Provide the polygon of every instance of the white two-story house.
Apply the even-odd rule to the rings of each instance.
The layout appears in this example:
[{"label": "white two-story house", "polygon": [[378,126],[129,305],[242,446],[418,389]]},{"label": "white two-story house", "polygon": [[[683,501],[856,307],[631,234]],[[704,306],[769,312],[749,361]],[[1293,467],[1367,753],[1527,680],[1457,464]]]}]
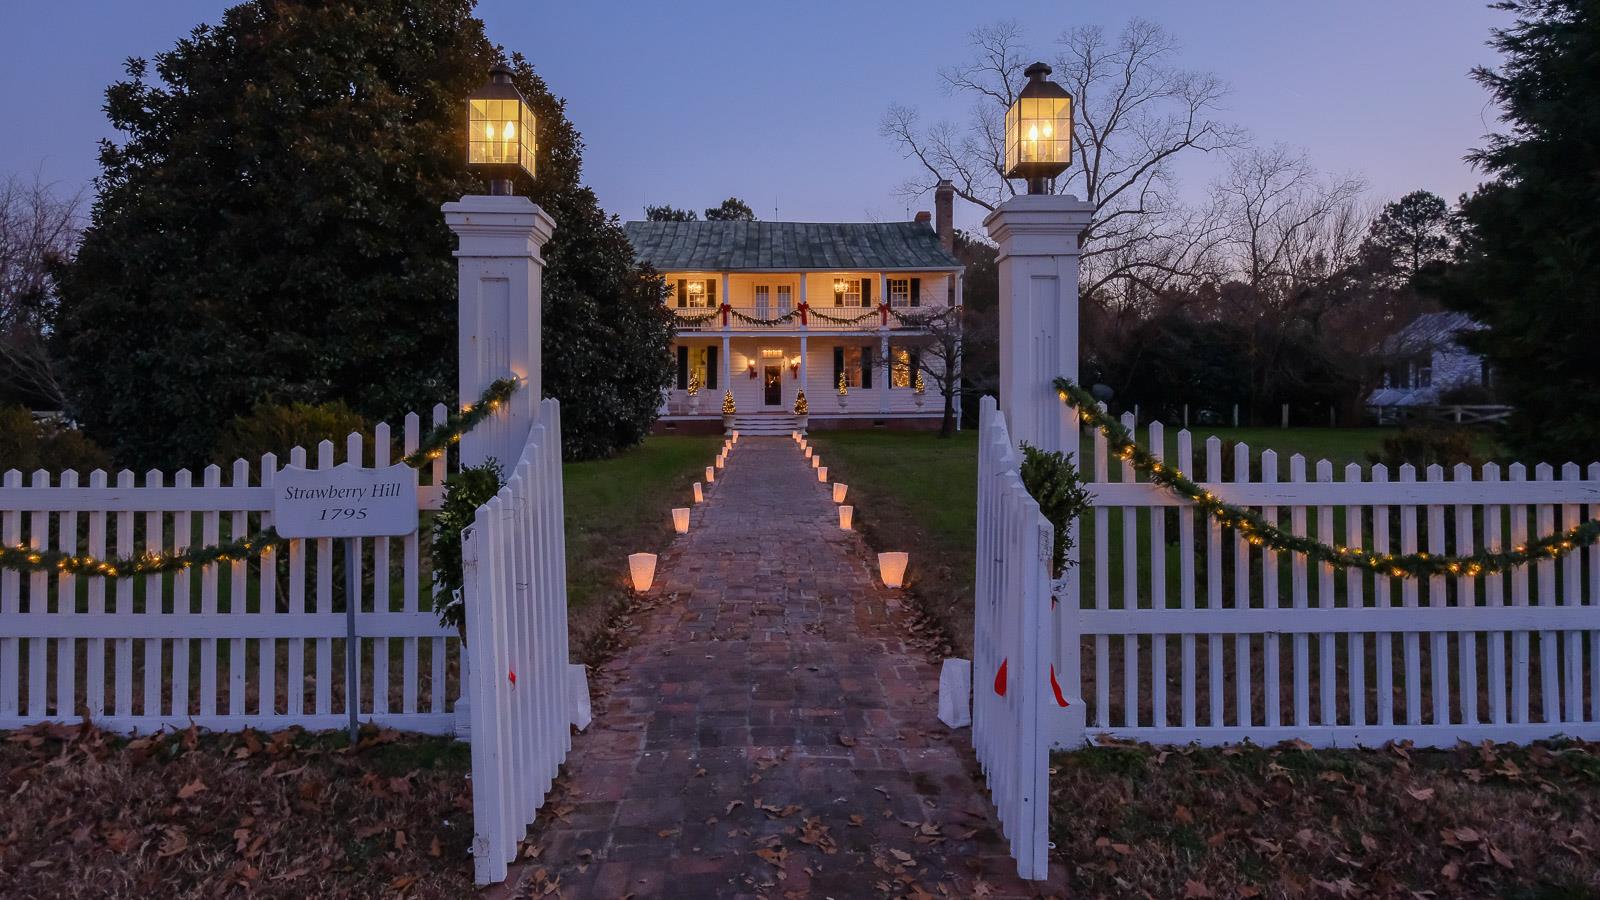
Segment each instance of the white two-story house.
[{"label": "white two-story house", "polygon": [[[961,300],[961,266],[924,212],[913,222],[851,224],[780,222],[629,222],[624,226],[638,256],[662,273],[668,286],[666,301],[678,317],[675,382],[664,394],[657,431],[695,432],[721,430],[724,392],[731,389],[737,410],[735,426],[752,433],[785,433],[793,427],[797,392],[805,390],[811,428],[864,427],[937,428],[944,404],[931,372],[941,355],[925,351],[929,330],[917,327],[918,319]],[[837,389],[842,379],[848,393],[841,398]]]}]

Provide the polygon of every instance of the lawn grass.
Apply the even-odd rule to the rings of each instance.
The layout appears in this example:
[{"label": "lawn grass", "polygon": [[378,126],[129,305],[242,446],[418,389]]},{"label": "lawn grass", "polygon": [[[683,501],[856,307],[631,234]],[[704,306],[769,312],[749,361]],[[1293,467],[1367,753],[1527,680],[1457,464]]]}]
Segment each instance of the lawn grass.
[{"label": "lawn grass", "polygon": [[608,459],[565,463],[563,468],[570,627],[574,658],[588,662],[605,623],[618,604],[626,600],[628,589],[625,579],[627,555],[634,552],[659,552],[672,539],[670,508],[693,505],[689,487],[703,476],[703,468],[712,461],[723,438],[716,435],[694,436],[652,436],[639,445]]}]

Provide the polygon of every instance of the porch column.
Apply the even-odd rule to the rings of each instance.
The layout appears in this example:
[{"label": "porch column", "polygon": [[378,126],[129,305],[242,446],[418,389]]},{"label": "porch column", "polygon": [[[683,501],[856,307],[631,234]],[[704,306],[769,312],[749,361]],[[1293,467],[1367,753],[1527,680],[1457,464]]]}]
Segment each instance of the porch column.
[{"label": "porch column", "polygon": [[[725,331],[722,336],[720,367],[721,384],[724,390],[731,390],[731,380],[730,337]],[[718,395],[718,409],[720,414],[720,395]]]},{"label": "porch column", "polygon": [[879,380],[880,388],[878,392],[880,401],[879,408],[880,413],[886,414],[888,412],[889,402],[892,386],[892,362],[889,358],[889,339],[886,329],[880,335],[879,359],[883,361],[883,370]]},{"label": "porch column", "polygon": [[984,223],[990,237],[998,243],[1000,401],[1012,439],[1049,451],[1077,452],[1077,420],[1060,400],[1051,382],[1058,376],[1078,379],[1078,297],[1079,237],[1088,224],[1094,207],[1071,196],[1018,194],[987,215]]},{"label": "porch column", "polygon": [[[805,390],[807,384],[808,362],[808,341],[806,333],[800,334],[800,364],[799,379],[800,381],[798,390]],[[810,398],[807,399],[809,404]]]},{"label": "porch column", "polygon": [[478,466],[491,456],[513,466],[527,439],[542,396],[541,365],[541,286],[544,263],[540,252],[553,233],[554,220],[526,197],[469,195],[441,206],[447,225],[460,241],[454,255],[458,262],[458,395],[462,404],[475,403],[493,381],[515,374],[524,384],[510,397],[504,413],[492,417],[461,437],[461,464]]}]

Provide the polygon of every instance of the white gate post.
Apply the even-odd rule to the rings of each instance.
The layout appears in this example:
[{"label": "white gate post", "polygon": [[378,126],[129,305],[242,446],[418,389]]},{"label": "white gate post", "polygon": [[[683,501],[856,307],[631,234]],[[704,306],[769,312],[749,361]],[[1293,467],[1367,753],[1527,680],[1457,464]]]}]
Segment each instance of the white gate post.
[{"label": "white gate post", "polygon": [[1076,452],[1076,420],[1068,416],[1051,383],[1058,375],[1078,379],[1078,294],[1079,236],[1089,223],[1093,206],[1066,195],[1018,195],[1003,203],[986,217],[984,224],[991,238],[998,243],[1000,384],[999,401],[1013,440],[1046,450]]},{"label": "white gate post", "polygon": [[[1011,197],[987,216],[983,225],[998,245],[1000,402],[1011,440],[1049,451],[1078,452],[1078,420],[1060,399],[1052,383],[1056,377],[1079,378],[1079,238],[1089,223],[1094,206],[1069,195],[1030,194]],[[1060,601],[1049,609],[1053,665],[1069,706],[1051,717],[1047,734],[1056,747],[1075,747],[1082,740],[1084,711],[1079,673],[1079,568],[1073,564],[1064,573]],[[1082,548],[1074,546],[1071,557],[1075,564]],[[1056,709],[1053,695],[1045,708]]]},{"label": "white gate post", "polygon": [[[459,361],[458,390],[461,404],[476,403],[493,381],[514,374],[523,380],[523,386],[510,397],[507,410],[479,424],[461,437],[460,459],[463,466],[478,465],[491,458],[498,460],[509,477],[537,417],[542,394],[541,337],[542,248],[554,232],[554,220],[527,197],[508,195],[468,195],[442,206],[447,225],[458,238],[458,315]],[[461,662],[461,690],[455,706],[457,737],[469,740],[471,720],[467,649],[463,644]]]},{"label": "white gate post", "polygon": [[526,197],[469,195],[441,207],[450,230],[460,239],[454,255],[459,261],[459,395],[461,404],[475,403],[494,380],[513,374],[523,379],[523,387],[510,397],[508,414],[494,416],[461,438],[461,464],[474,466],[494,457],[508,470],[513,467],[537,416],[542,390],[540,366],[542,249],[553,233],[554,220]]}]

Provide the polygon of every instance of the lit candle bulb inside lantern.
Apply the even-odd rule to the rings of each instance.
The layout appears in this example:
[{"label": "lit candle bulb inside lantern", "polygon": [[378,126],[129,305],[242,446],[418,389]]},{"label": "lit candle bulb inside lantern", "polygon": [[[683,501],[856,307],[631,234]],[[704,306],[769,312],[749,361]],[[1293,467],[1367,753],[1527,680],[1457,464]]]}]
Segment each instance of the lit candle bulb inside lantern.
[{"label": "lit candle bulb inside lantern", "polygon": [[828,469],[824,466],[820,467],[817,467],[817,478],[820,483],[827,483],[827,475]]},{"label": "lit candle bulb inside lantern", "polygon": [[840,505],[838,509],[839,527],[844,530],[851,530],[852,526],[853,512],[853,506],[849,505]]},{"label": "lit candle bulb inside lantern", "polygon": [[631,580],[636,591],[643,592],[648,591],[652,587],[657,560],[657,555],[649,553],[635,553],[628,557]]},{"label": "lit candle bulb inside lantern", "polygon": [[898,588],[902,587],[908,562],[908,552],[885,552],[877,554],[880,568],[880,576],[886,586],[890,588]]},{"label": "lit candle bulb inside lantern", "polygon": [[689,530],[690,518],[690,508],[673,508],[671,512],[675,531],[680,534],[684,534]]},{"label": "lit candle bulb inside lantern", "polygon": [[848,485],[843,483],[834,483],[832,490],[832,500],[836,503],[843,503],[848,489]]},{"label": "lit candle bulb inside lantern", "polygon": [[702,503],[704,499],[702,485],[699,481],[693,484],[693,498],[695,503]]}]

